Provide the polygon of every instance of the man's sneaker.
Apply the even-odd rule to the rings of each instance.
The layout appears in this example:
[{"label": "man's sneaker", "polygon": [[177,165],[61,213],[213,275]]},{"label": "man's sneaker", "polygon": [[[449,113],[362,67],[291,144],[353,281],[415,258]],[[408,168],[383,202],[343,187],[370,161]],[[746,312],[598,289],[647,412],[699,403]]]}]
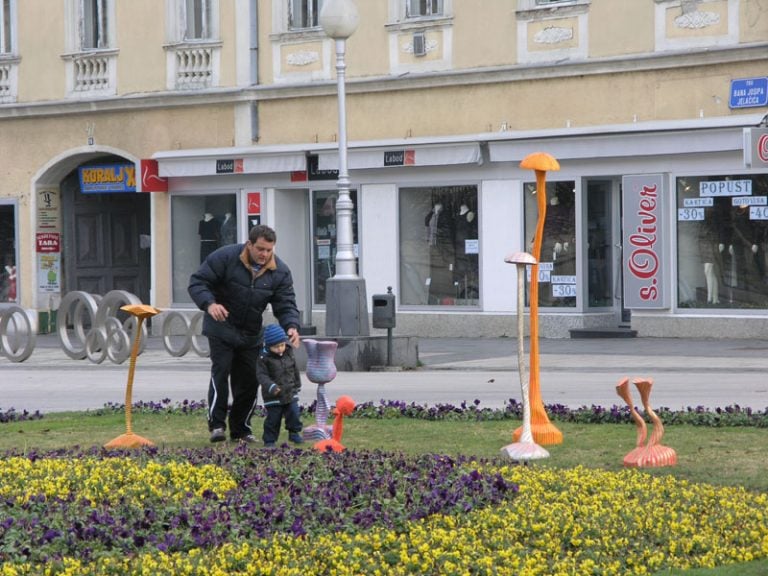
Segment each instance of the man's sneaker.
[{"label": "man's sneaker", "polygon": [[264,448],[266,448],[271,449],[276,447],[275,443],[273,442],[265,442],[264,444]]},{"label": "man's sneaker", "polygon": [[248,435],[240,438],[239,437],[239,442],[248,444],[252,444],[257,443],[257,440],[255,436],[251,434]]},{"label": "man's sneaker", "polygon": [[212,430],[210,437],[210,442],[214,443],[219,442],[226,440],[226,436],[224,428],[216,428]]},{"label": "man's sneaker", "polygon": [[289,440],[294,443],[296,444],[300,444],[304,443],[304,439],[300,433],[290,433],[289,436]]}]

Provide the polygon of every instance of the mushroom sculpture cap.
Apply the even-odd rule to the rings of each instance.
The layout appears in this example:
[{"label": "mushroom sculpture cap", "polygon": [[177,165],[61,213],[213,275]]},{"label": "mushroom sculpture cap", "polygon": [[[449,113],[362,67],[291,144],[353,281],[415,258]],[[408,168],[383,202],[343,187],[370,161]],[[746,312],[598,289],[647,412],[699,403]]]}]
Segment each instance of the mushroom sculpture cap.
[{"label": "mushroom sculpture cap", "polygon": [[521,161],[520,166],[521,168],[545,171],[556,171],[560,169],[559,162],[554,157],[547,153],[543,152],[536,152],[528,155]]},{"label": "mushroom sculpture cap", "polygon": [[139,318],[148,318],[160,313],[160,310],[149,305],[139,304],[130,304],[119,307],[120,309],[130,314]]},{"label": "mushroom sculpture cap", "polygon": [[535,265],[537,262],[536,258],[529,253],[520,251],[509,254],[503,259],[507,263],[516,264]]}]

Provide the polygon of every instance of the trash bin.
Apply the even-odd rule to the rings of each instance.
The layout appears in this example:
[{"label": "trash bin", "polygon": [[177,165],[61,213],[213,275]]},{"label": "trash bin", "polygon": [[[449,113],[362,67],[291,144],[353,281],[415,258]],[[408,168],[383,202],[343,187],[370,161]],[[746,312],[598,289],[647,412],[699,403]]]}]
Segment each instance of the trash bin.
[{"label": "trash bin", "polygon": [[394,328],[396,324],[395,299],[395,295],[391,291],[391,287],[388,287],[388,294],[378,294],[372,296],[372,324],[374,328]]}]

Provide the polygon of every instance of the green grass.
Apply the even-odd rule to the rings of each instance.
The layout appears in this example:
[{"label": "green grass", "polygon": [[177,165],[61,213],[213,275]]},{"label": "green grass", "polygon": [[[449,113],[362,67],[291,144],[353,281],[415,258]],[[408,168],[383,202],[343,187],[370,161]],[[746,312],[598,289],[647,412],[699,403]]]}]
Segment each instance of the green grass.
[{"label": "green grass", "polygon": [[[768,430],[748,427],[729,427],[713,428],[685,425],[666,426],[662,444],[676,449],[679,464],[672,467],[645,470],[654,475],[669,474],[692,481],[727,486],[741,486],[757,492],[768,492],[768,475],[764,472],[768,459]],[[345,420],[343,443],[349,449],[378,449],[411,453],[437,452],[447,454],[469,454],[481,457],[499,457],[501,447],[511,442],[512,431],[521,423],[513,421],[430,421],[407,418],[376,419],[350,418]],[[121,413],[70,412],[45,415],[44,419],[0,424],[0,450],[45,450],[77,446],[103,445],[125,431],[125,416]],[[548,447],[551,457],[534,465],[565,468],[581,465],[609,470],[621,470],[623,456],[635,446],[635,430],[633,425],[599,424],[554,423],[563,433],[564,443]],[[133,431],[161,447],[210,447],[205,416],[173,413],[133,413]],[[755,576],[768,574],[768,559],[757,562],[708,570],[668,571],[656,575],[715,576]],[[261,436],[262,418],[255,418],[252,423],[257,437]],[[229,442],[216,446],[228,450],[234,445]],[[281,431],[280,442],[287,441],[287,432]],[[304,416],[304,426],[314,423],[311,418]]]}]

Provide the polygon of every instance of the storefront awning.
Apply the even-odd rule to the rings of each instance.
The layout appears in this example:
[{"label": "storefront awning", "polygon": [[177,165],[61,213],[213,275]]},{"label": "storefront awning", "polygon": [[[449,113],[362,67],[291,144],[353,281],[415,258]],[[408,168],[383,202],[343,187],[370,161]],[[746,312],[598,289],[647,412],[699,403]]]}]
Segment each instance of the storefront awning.
[{"label": "storefront awning", "polygon": [[152,157],[157,160],[159,165],[159,176],[164,177],[185,177],[230,174],[282,173],[295,171],[306,170],[306,153],[304,149],[286,150],[276,152],[256,151],[252,148],[246,149],[231,148],[227,149],[159,152]]},{"label": "storefront awning", "polygon": [[763,120],[763,115],[741,115],[719,118],[673,121],[663,121],[604,126],[511,133],[488,143],[490,162],[518,162],[533,151],[547,152],[559,160],[620,157],[639,157],[731,151],[741,151],[744,145],[743,128],[757,125]]},{"label": "storefront awning", "polygon": [[[479,142],[467,143],[424,145],[407,145],[397,146],[354,148],[348,150],[348,166],[349,170],[360,169],[369,169],[408,166],[430,166],[468,164],[482,164],[482,154]],[[338,150],[318,151],[318,170],[339,170]]]}]

